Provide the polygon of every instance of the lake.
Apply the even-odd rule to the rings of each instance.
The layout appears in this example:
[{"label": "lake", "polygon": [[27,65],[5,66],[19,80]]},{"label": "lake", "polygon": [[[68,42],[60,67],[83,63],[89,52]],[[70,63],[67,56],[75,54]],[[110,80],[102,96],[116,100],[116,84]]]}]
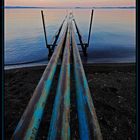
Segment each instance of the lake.
[{"label": "lake", "polygon": [[[90,44],[88,48],[88,57],[85,59],[81,53],[82,59],[89,63],[127,63],[136,61],[135,53],[136,49],[136,24],[135,9],[95,9],[93,19],[93,23]],[[27,66],[32,65],[46,65],[48,62],[48,50],[45,46],[45,41],[41,15],[41,9],[22,9],[5,9],[5,41],[4,56],[5,68],[10,68]],[[89,25],[90,19],[91,9],[71,9],[67,10],[63,9],[44,9],[44,11],[48,40],[49,44],[53,36],[60,26],[62,21],[68,12],[72,11],[73,13],[80,31],[82,34],[85,41],[87,41],[88,35]],[[76,36],[77,44],[79,39]],[[81,50],[80,45],[78,50]]]}]

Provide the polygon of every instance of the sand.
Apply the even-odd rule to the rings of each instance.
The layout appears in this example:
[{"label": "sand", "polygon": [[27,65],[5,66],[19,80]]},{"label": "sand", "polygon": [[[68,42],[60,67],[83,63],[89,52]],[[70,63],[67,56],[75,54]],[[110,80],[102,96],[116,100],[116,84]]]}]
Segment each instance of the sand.
[{"label": "sand", "polygon": [[[84,67],[94,104],[104,140],[128,140],[135,139],[136,123],[135,116],[136,118],[136,94],[135,81],[136,77],[135,70],[135,64],[91,64],[89,65],[84,65]],[[5,132],[6,140],[9,140],[13,133],[16,127],[18,122],[24,111],[42,75],[45,68],[44,66],[37,66],[39,67],[21,68],[19,69],[5,70],[5,128]],[[58,65],[57,73],[55,77],[54,76],[54,81],[52,86],[51,93],[48,100],[47,106],[45,110],[43,119],[41,123],[40,130],[37,139],[42,140],[46,139],[49,127],[51,116],[53,104],[60,67]],[[79,139],[78,126],[77,110],[76,109],[75,83],[74,76],[71,76],[71,109],[70,116],[71,138],[72,140],[76,139],[77,140]],[[71,75],[73,75],[73,69],[71,69]]]}]

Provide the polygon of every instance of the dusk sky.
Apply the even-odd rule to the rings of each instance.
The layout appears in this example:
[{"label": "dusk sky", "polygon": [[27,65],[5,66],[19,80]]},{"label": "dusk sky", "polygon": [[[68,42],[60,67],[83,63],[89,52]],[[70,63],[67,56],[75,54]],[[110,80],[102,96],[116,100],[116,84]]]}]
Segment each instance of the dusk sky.
[{"label": "dusk sky", "polygon": [[135,6],[135,0],[5,0],[5,6],[64,6],[62,7],[67,6],[65,7],[72,6],[92,6],[90,7],[95,6]]}]

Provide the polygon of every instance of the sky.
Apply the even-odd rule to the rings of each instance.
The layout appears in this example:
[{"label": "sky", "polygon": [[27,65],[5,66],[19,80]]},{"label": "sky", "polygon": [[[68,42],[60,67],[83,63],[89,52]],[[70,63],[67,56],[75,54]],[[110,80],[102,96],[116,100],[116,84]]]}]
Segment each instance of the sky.
[{"label": "sky", "polygon": [[49,7],[54,6],[65,7],[82,6],[91,6],[89,7],[96,6],[135,6],[135,0],[5,0],[5,6],[51,6]]}]

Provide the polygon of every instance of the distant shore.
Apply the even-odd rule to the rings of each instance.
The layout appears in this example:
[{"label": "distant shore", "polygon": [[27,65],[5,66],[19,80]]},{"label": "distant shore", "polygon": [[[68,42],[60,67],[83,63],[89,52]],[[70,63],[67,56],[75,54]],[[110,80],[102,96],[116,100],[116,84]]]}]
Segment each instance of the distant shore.
[{"label": "distant shore", "polygon": [[[135,68],[135,64],[134,62],[128,63],[89,63],[83,62],[83,66],[86,68],[87,66],[93,68],[94,71],[102,71],[106,70],[105,71],[113,69],[111,70],[122,70],[124,71],[128,69],[133,69]],[[4,69],[6,73],[7,73],[20,69],[20,70],[29,69],[46,69],[44,68],[48,65],[46,64],[33,64],[35,65],[30,64],[32,65],[16,65],[18,66],[14,65],[13,66],[11,65],[10,67],[8,66]],[[58,67],[60,67],[60,64],[58,64]]]},{"label": "distant shore", "polygon": [[[116,140],[135,139],[136,123],[135,116],[136,118],[136,91],[135,84],[136,78],[135,67],[135,63],[131,63],[115,64],[84,64],[84,68],[93,100],[99,122],[103,136],[104,140],[110,140],[114,139]],[[15,129],[19,120],[23,113],[44,71],[46,66],[38,66],[34,67],[22,68],[17,69],[5,70],[5,130],[6,140],[9,140]],[[47,109],[45,110],[44,117],[41,124],[41,130],[38,135],[38,140],[42,140],[46,139],[50,121],[52,111],[53,103],[55,96],[56,87],[59,76],[60,64],[57,70],[54,79],[50,95],[47,104]],[[79,139],[78,128],[77,115],[76,106],[75,85],[75,81],[73,72],[73,68],[71,66],[71,108],[70,119],[71,135],[71,139]]]},{"label": "distant shore", "polygon": [[11,8],[15,9],[18,8],[16,9],[23,8],[28,8],[41,9],[134,9],[137,7],[132,6],[124,7],[126,6],[122,7],[114,7],[116,6],[112,7],[91,7],[93,6],[89,7],[39,7],[25,6],[6,6],[3,8],[9,9],[13,9]]}]

